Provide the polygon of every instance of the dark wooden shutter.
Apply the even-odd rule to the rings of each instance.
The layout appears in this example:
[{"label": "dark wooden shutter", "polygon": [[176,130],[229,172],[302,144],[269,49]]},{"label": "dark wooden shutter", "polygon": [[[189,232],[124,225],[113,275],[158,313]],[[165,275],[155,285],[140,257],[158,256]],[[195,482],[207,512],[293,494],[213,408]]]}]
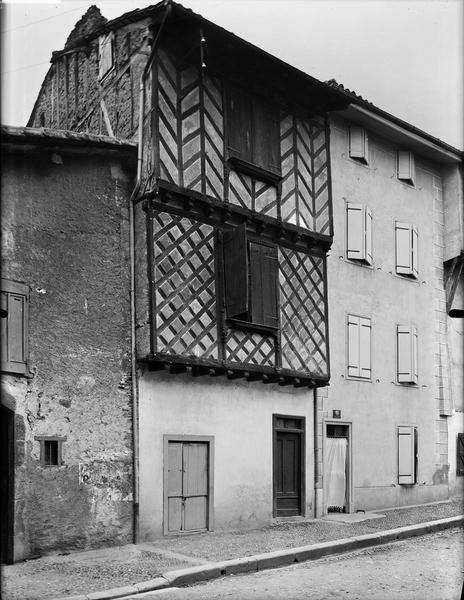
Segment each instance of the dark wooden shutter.
[{"label": "dark wooden shutter", "polygon": [[273,106],[258,98],[253,98],[253,126],[252,149],[252,160],[254,164],[265,169],[280,174],[279,130],[278,117],[278,110]]},{"label": "dark wooden shutter", "polygon": [[228,142],[230,152],[235,156],[250,163],[252,159],[251,151],[252,119],[250,98],[239,89],[231,87],[228,94],[227,114],[228,122]]},{"label": "dark wooden shutter", "polygon": [[457,475],[464,475],[464,433],[458,433],[457,442]]},{"label": "dark wooden shutter", "polygon": [[254,243],[250,243],[250,268],[251,290],[251,319],[253,323],[274,327],[278,326],[277,313],[277,274],[278,273],[277,248]]},{"label": "dark wooden shutter", "polygon": [[233,230],[228,232],[224,232],[223,237],[224,273],[225,283],[225,295],[226,313],[228,318],[238,317],[248,311],[248,267],[246,237],[246,227],[244,223]]},{"label": "dark wooden shutter", "polygon": [[2,279],[1,308],[7,311],[7,316],[0,319],[1,335],[1,369],[4,371],[14,372],[19,374],[27,372],[27,311],[28,289],[26,285]]}]

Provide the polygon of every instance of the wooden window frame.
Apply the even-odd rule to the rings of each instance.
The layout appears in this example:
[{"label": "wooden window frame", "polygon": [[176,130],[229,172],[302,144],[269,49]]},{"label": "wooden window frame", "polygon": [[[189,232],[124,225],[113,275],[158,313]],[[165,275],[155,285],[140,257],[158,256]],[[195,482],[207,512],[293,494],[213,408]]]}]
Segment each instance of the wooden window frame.
[{"label": "wooden window frame", "polygon": [[[276,486],[277,482],[274,474],[277,461],[277,432],[289,432],[298,433],[300,436],[300,486],[301,512],[301,516],[306,517],[306,439],[306,417],[303,416],[273,413],[272,418],[272,422],[273,464],[272,472],[273,484],[273,518],[277,518],[277,493]],[[300,421],[302,427],[296,428],[277,427],[277,419],[292,419]],[[291,519],[295,517],[287,517]],[[281,518],[287,518],[285,517],[278,517]]]},{"label": "wooden window frame", "polygon": [[[350,202],[346,202],[346,217],[345,221],[346,225],[346,245],[345,247],[346,259],[354,264],[360,264],[372,267],[373,263],[373,221],[372,212],[367,205]],[[355,253],[358,252],[350,248],[350,211],[359,211],[361,222],[361,247],[357,256]]]},{"label": "wooden window frame", "polygon": [[[62,448],[63,442],[67,440],[67,436],[53,436],[39,435],[34,437],[35,440],[40,442],[40,461],[41,467],[46,468],[60,467],[64,465]],[[45,442],[57,442],[57,464],[47,464],[45,461]]]},{"label": "wooden window frame", "polygon": [[[409,151],[398,150],[396,160],[396,172],[398,180],[408,184],[413,187],[415,186],[415,158],[413,153]],[[407,165],[405,164],[407,161]]]},{"label": "wooden window frame", "polygon": [[[401,424],[396,426],[397,466],[397,479],[398,485],[405,486],[410,486],[417,485],[418,477],[418,427],[415,425],[405,425]],[[405,433],[400,433],[401,429],[409,429],[413,437],[412,441],[413,465],[413,473],[409,475],[400,474],[400,435],[408,435]],[[400,481],[400,477],[408,477],[408,476],[412,477],[412,481]]]},{"label": "wooden window frame", "polygon": [[[372,382],[372,318],[350,313],[346,313],[346,371],[347,379],[359,381],[363,381]],[[350,324],[356,324],[354,323],[350,323],[350,318],[358,320],[358,370],[360,374],[362,370],[368,370],[361,368],[361,354],[360,350],[361,338],[361,327],[363,326],[360,321],[369,321],[369,376],[355,375],[350,374],[350,368],[355,366],[350,364]]]},{"label": "wooden window frame", "polygon": [[168,448],[170,442],[176,442],[195,443],[197,442],[208,443],[208,526],[206,531],[214,531],[214,453],[215,437],[206,435],[164,434],[163,437],[163,534],[166,536],[174,536],[190,535],[194,532],[188,531],[179,531],[171,532],[168,528],[168,479],[169,475]]},{"label": "wooden window frame", "polygon": [[29,313],[29,286],[23,283],[17,282],[1,278],[0,285],[1,292],[7,294],[7,311],[10,300],[10,296],[20,296],[24,298],[23,309],[22,332],[22,338],[24,361],[13,361],[9,359],[9,347],[10,343],[8,325],[8,315],[1,320],[7,319],[7,337],[6,344],[8,355],[5,361],[5,357],[1,356],[1,371],[18,375],[28,375],[28,369],[29,349],[28,345],[29,341],[28,329]]},{"label": "wooden window frame", "polygon": [[[395,221],[395,274],[403,278],[417,280],[419,276],[419,237],[417,227],[409,223],[405,223],[400,221]],[[398,250],[399,242],[399,231],[407,232],[409,248],[408,251],[408,264],[404,265],[399,264],[400,262],[400,258]]]},{"label": "wooden window frame", "polygon": [[[276,185],[282,180],[280,157],[280,139],[278,107],[258,94],[245,90],[236,84],[228,84],[226,91],[226,122],[225,127],[226,131],[227,161],[230,167],[270,184]],[[268,116],[272,118],[273,112],[275,117],[274,131],[270,135],[276,139],[269,139],[269,146],[273,146],[276,161],[276,165],[264,164],[259,154],[257,141],[260,129],[272,129],[267,121],[260,122],[260,120]],[[245,132],[249,127],[249,137],[247,149],[233,147],[231,130],[236,128]],[[234,125],[231,106],[232,100],[238,96],[242,105],[246,105],[246,115],[238,118],[241,123]]]},{"label": "wooden window frame", "polygon": [[[366,130],[364,127],[356,125],[350,125],[349,130],[349,154],[350,158],[365,165],[369,165],[368,135]],[[359,138],[359,144],[360,148],[355,148],[355,138]]]},{"label": "wooden window frame", "polygon": [[[220,251],[224,281],[223,290],[227,325],[232,328],[248,331],[260,332],[266,334],[276,334],[280,328],[279,315],[278,260],[278,250],[276,245],[261,240],[257,240],[249,236],[246,230],[246,223],[238,227],[222,234],[222,242],[220,246]],[[272,260],[276,259],[276,266],[270,271],[274,281],[269,281],[269,285],[274,291],[274,297],[272,303],[276,313],[268,318],[275,321],[275,325],[268,324],[253,320],[253,291],[257,288],[253,285],[251,257],[252,244],[273,249],[274,256]],[[228,281],[228,264],[232,263],[232,258],[226,256],[224,236],[232,233],[231,244],[240,244],[239,249],[241,264],[235,266],[241,274],[241,286],[246,289],[241,295],[240,305],[243,311],[230,316],[227,309],[229,297],[234,286]],[[265,291],[261,285],[260,289],[262,298]],[[265,260],[265,255],[258,260]]]},{"label": "wooden window frame", "polygon": [[[418,331],[416,326],[409,325],[396,324],[396,362],[395,360],[396,367],[396,382],[400,385],[418,386],[419,357],[418,344]],[[410,362],[411,370],[409,380],[400,375],[400,366],[399,335],[409,335],[410,353],[411,353]]]},{"label": "wooden window frame", "polygon": [[[98,76],[99,81],[103,81],[115,68],[115,59],[114,36],[114,32],[110,32],[99,37],[98,58],[98,65],[99,69]],[[102,64],[101,60],[102,56],[102,47],[109,43],[110,44],[111,56],[111,64],[109,68],[102,72]]]}]

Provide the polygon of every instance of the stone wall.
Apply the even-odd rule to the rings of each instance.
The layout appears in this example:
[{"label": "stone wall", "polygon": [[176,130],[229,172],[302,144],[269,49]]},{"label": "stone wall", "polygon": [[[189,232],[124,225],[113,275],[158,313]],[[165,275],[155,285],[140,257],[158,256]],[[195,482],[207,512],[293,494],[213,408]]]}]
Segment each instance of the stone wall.
[{"label": "stone wall", "polygon": [[[14,546],[15,560],[59,550],[64,551],[130,542],[132,534],[132,459],[130,353],[130,316],[128,238],[128,200],[133,183],[121,165],[128,157],[109,158],[95,155],[87,148],[86,154],[52,153],[42,148],[39,154],[4,154],[2,164],[2,277],[27,284],[29,288],[29,358],[27,376],[2,373],[2,403],[15,413],[15,445]],[[64,436],[62,466],[42,467],[40,461],[40,443],[35,436]]]}]

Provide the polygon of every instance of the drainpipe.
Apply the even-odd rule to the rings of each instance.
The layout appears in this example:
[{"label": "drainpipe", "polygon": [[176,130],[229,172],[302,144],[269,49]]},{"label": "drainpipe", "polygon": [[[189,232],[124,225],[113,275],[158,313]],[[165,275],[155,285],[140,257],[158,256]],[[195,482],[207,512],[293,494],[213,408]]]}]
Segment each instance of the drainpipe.
[{"label": "drainpipe", "polygon": [[165,12],[141,77],[140,81],[139,94],[138,148],[136,182],[129,201],[130,286],[131,335],[131,370],[132,392],[132,423],[133,445],[133,543],[137,544],[139,540],[139,404],[138,385],[136,369],[136,325],[135,302],[135,204],[141,185],[142,163],[144,105],[145,80],[153,62],[159,39],[167,18],[172,9],[171,0],[165,0]]},{"label": "drainpipe", "polygon": [[317,388],[314,388],[313,393],[313,428],[314,450],[314,518],[318,518],[321,516],[322,488],[322,482],[321,478],[322,476],[320,464],[321,452],[318,443],[318,405]]}]

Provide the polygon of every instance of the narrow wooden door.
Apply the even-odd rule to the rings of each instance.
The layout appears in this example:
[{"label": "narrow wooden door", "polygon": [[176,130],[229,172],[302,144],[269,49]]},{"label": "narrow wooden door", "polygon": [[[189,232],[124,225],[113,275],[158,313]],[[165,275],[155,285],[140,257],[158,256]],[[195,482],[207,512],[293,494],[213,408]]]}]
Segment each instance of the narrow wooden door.
[{"label": "narrow wooden door", "polygon": [[167,499],[168,505],[167,510],[168,532],[197,531],[208,529],[208,504],[209,500],[208,485],[209,444],[205,442],[185,442],[169,441],[168,446],[168,454]]},{"label": "narrow wooden door", "polygon": [[274,422],[274,516],[294,516],[302,514],[303,504],[304,475],[303,466],[303,445],[304,425],[301,419],[277,417]]}]

